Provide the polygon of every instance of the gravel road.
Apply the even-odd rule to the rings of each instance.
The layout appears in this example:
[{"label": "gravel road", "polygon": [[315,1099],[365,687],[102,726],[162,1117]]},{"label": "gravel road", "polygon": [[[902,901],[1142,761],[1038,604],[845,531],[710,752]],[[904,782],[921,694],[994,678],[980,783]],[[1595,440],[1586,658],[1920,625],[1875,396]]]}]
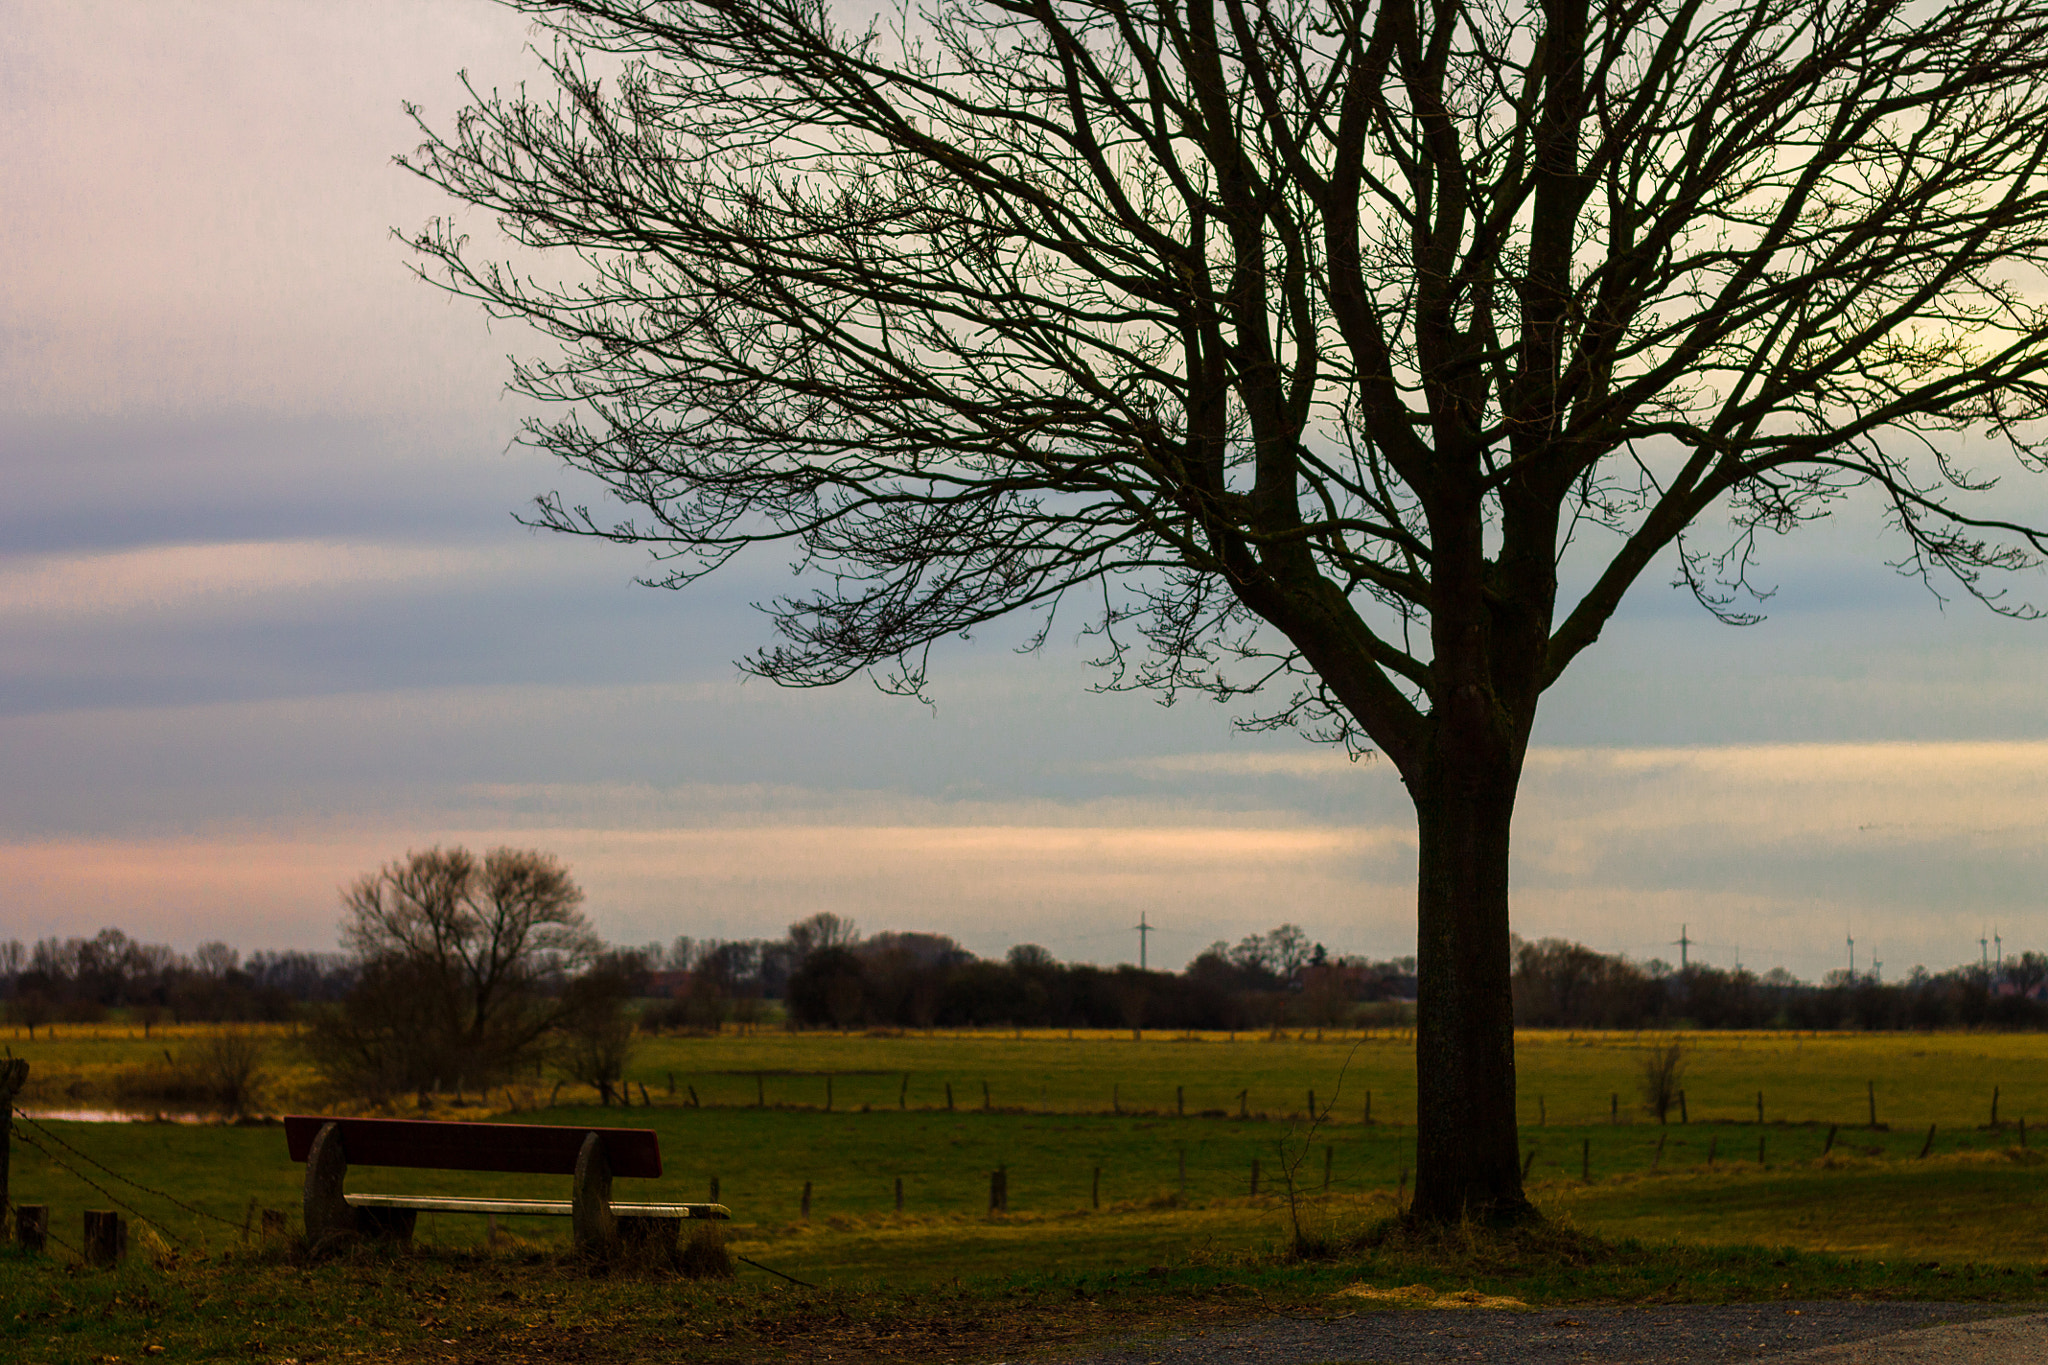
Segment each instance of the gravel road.
[{"label": "gravel road", "polygon": [[1780,1302],[1767,1304],[1549,1308],[1538,1312],[1471,1309],[1333,1311],[1327,1318],[1284,1318],[1184,1337],[1159,1336],[1060,1359],[1062,1365],[1401,1365],[1458,1361],[1467,1365],[1708,1365],[1765,1359],[1787,1365],[2035,1365],[2048,1361],[2048,1313],[2013,1316],[1982,1305],[1945,1303]]}]

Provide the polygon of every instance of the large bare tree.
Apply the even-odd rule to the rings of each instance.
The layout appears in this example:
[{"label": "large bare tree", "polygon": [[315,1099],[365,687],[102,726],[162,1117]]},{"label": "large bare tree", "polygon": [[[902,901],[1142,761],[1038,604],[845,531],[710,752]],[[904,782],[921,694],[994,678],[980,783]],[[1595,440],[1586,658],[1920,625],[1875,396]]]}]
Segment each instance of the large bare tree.
[{"label": "large bare tree", "polygon": [[509,261],[436,222],[415,237],[424,274],[561,343],[514,369],[517,390],[567,405],[529,438],[610,486],[626,520],[543,498],[541,524],[654,547],[662,585],[683,585],[753,544],[792,543],[809,581],[773,610],[782,640],[750,663],[778,682],[822,685],[869,669],[891,686],[920,689],[932,642],[1012,612],[1043,632],[1060,602],[1086,606],[1114,684],[1268,696],[1256,719],[1385,754],[1408,785],[1419,823],[1418,1216],[1520,1216],[1508,951],[1509,824],[1536,707],[1652,564],[1672,565],[1713,612],[1739,620],[1753,546],[1864,489],[1888,509],[1905,569],[2023,615],[1997,573],[2036,567],[2044,540],[1990,492],[1994,475],[2041,457],[2048,339],[2042,269],[2048,248],[2048,0],[944,0],[873,23],[815,0],[511,0],[549,33],[546,95],[486,93],[403,163],[495,220],[517,242]]},{"label": "large bare tree", "polygon": [[342,943],[357,959],[360,979],[340,1008],[321,1017],[311,1039],[317,1060],[331,1078],[362,1090],[384,1092],[445,1082],[483,1084],[503,1077],[532,1054],[548,1035],[591,1011],[608,1012],[610,992],[585,979],[602,946],[581,907],[584,895],[560,860],[539,850],[491,849],[480,861],[465,848],[419,850],[359,878],[343,891]]}]

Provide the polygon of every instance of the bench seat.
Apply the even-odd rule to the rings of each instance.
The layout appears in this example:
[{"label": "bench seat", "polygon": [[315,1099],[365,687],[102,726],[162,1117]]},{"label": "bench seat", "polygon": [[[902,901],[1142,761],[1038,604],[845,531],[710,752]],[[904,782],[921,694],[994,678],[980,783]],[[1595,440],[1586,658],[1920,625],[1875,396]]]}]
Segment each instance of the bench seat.
[{"label": "bench seat", "polygon": [[[528,1216],[573,1216],[573,1201],[506,1198],[479,1198],[428,1196],[401,1196],[345,1193],[344,1200],[352,1208],[408,1209],[416,1211]],[[626,1203],[613,1201],[608,1206],[614,1216],[670,1219],[729,1220],[731,1209],[721,1204]]]}]

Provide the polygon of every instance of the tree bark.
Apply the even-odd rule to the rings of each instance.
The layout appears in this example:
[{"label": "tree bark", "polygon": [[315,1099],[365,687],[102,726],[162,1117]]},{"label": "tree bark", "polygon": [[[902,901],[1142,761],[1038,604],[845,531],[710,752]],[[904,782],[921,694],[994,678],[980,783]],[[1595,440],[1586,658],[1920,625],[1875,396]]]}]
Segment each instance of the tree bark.
[{"label": "tree bark", "polygon": [[1417,1184],[1411,1215],[1424,1222],[1447,1223],[1467,1218],[1490,1223],[1521,1221],[1534,1213],[1523,1193],[1519,1166],[1509,932],[1509,834],[1520,765],[1507,754],[1449,756],[1440,746],[1411,788],[1419,829],[1417,1068],[1418,1095]]}]

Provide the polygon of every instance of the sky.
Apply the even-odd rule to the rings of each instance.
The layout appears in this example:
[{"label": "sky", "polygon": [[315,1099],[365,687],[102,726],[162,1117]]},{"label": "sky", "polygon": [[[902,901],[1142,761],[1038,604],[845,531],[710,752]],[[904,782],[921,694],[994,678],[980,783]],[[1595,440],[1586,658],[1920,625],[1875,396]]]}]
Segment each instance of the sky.
[{"label": "sky", "polygon": [[[1136,961],[1144,917],[1151,965],[1178,966],[1206,945],[1294,921],[1333,952],[1393,956],[1413,951],[1413,817],[1391,768],[1282,735],[1246,735],[1212,702],[1100,694],[1075,638],[1019,656],[1023,627],[939,650],[929,706],[861,684],[794,692],[744,678],[734,661],[770,637],[752,604],[790,586],[779,564],[746,564],[681,593],[638,587],[639,552],[531,533],[512,518],[536,493],[595,494],[512,439],[522,410],[503,390],[508,357],[540,344],[419,283],[394,235],[452,208],[390,160],[417,142],[404,102],[444,125],[462,105],[459,71],[488,88],[535,74],[523,21],[481,0],[0,2],[0,666],[0,938],[87,934],[108,925],[185,950],[213,938],[250,950],[335,947],[339,886],[408,850],[449,843],[547,848],[570,863],[598,929],[613,942],[767,935],[818,909],[852,916],[863,928],[942,931],[985,955],[1033,941],[1072,961]],[[1769,620],[1742,630],[1717,624],[1655,570],[1545,704],[1518,810],[1513,871],[1516,932],[1675,960],[1682,932],[1694,960],[1817,976],[1848,961],[1892,973],[1977,959],[1980,936],[2048,950],[2042,850],[2048,843],[2048,624],[2006,621],[1967,601],[1943,604],[1884,565],[1899,554],[1868,506],[1768,546]]]}]

